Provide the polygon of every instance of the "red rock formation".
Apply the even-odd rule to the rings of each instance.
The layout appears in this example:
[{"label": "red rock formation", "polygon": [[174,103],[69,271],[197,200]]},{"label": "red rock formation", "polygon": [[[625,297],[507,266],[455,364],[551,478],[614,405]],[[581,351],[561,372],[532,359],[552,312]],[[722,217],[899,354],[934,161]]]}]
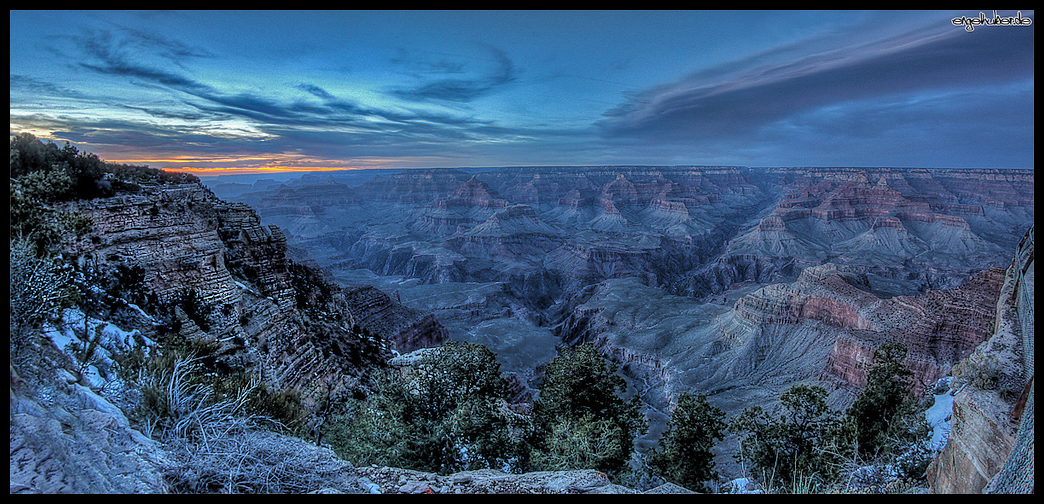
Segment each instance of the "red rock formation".
[{"label": "red rock formation", "polygon": [[872,325],[862,328],[870,331],[851,331],[838,338],[830,354],[826,367],[828,373],[859,386],[865,385],[866,371],[861,365],[871,361],[874,348],[884,341],[899,341],[907,346],[908,356],[904,364],[914,372],[914,391],[920,393],[947,373],[952,366],[969,355],[974,348],[988,337],[992,320],[992,308],[995,304],[1003,278],[1003,270],[992,268],[974,276],[958,288],[939,291],[930,291],[920,296],[902,296],[872,304],[864,304],[862,308]]},{"label": "red rock formation", "polygon": [[878,329],[861,314],[862,307],[876,300],[873,295],[852,286],[841,277],[835,266],[829,264],[819,267],[806,268],[797,283],[769,285],[737,301],[733,309],[737,315],[759,324],[794,324],[806,320],[819,320],[838,328],[874,331]]}]

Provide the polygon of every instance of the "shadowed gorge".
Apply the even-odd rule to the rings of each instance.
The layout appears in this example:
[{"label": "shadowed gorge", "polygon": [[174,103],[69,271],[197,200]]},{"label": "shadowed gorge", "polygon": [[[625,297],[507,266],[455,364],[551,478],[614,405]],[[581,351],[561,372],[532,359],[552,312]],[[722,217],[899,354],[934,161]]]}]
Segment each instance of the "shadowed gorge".
[{"label": "shadowed gorge", "polygon": [[770,404],[793,382],[813,381],[829,388],[833,405],[843,408],[866,381],[863,366],[881,343],[901,340],[910,350],[906,363],[915,373],[916,391],[926,390],[987,337],[1007,257],[1033,218],[1033,172],[1021,170],[945,170],[876,168],[619,167],[615,166],[412,170],[339,182],[335,175],[306,176],[265,190],[229,196],[259,208],[263,218],[287,230],[292,248],[314,259],[344,284],[369,283],[392,293],[407,306],[434,313],[452,339],[488,344],[507,370],[538,384],[541,365],[549,360],[556,345],[590,342],[621,365],[632,386],[645,400],[654,429],[643,442],[652,447],[670,403],[683,391],[699,389],[730,414],[749,404]]}]

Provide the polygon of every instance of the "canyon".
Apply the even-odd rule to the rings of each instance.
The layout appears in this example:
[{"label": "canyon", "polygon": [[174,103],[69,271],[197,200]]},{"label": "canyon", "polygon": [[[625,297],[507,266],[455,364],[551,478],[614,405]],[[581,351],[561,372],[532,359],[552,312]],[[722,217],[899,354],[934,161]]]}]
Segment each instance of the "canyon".
[{"label": "canyon", "polygon": [[[773,408],[781,392],[797,382],[822,385],[835,409],[847,406],[863,386],[874,349],[883,342],[904,342],[915,389],[927,393],[939,379],[1005,350],[1004,393],[967,386],[955,394],[952,439],[928,473],[935,491],[977,491],[988,482],[1000,491],[1025,486],[1026,444],[1032,465],[1032,237],[1032,171],[839,168],[645,167],[522,167],[493,169],[444,169],[309,175],[287,181],[147,183],[113,196],[64,202],[59,208],[90,217],[94,230],[66,241],[62,252],[87,285],[138,270],[140,284],[107,288],[140,294],[140,301],[107,302],[105,314],[66,310],[59,325],[44,328],[35,363],[11,368],[12,492],[166,492],[184,451],[142,436],[124,413],[131,410],[104,358],[172,337],[211,342],[218,372],[255,371],[270,389],[300,392],[313,432],[322,422],[323,405],[358,393],[370,374],[395,359],[452,340],[481,343],[493,350],[507,376],[515,404],[523,407],[537,396],[544,368],[561,346],[588,342],[619,364],[631,394],[640,396],[652,428],[638,443],[643,452],[656,446],[677,395],[697,391],[732,416],[750,404]],[[390,468],[354,468],[319,445],[265,431],[241,430],[220,441],[293,460],[290,474],[315,476],[276,491],[409,492],[631,492],[591,470],[509,475],[493,471],[438,476]],[[737,441],[731,437],[716,446],[718,469],[726,479],[745,475],[733,459]],[[77,362],[66,342],[88,345],[92,325],[99,358],[93,365]],[[207,313],[173,301],[194,292]],[[684,491],[669,485],[651,491]]]},{"label": "canyon", "polygon": [[[252,187],[208,183],[217,195],[256,207],[263,220],[286,231],[291,254],[313,261],[344,286],[369,285],[388,293],[408,308],[431,314],[446,328],[448,338],[485,344],[496,353],[503,367],[525,389],[519,398],[533,397],[544,365],[554,357],[556,345],[590,342],[621,365],[630,389],[645,401],[652,428],[640,443],[645,450],[655,445],[676,395],[688,390],[702,393],[730,415],[753,403],[771,407],[785,388],[802,381],[826,387],[833,407],[845,408],[865,382],[865,368],[880,343],[901,340],[909,349],[906,365],[915,372],[915,390],[924,392],[988,338],[1009,255],[1033,220],[1033,175],[1031,170],[945,170],[886,168],[790,168],[610,166],[408,170],[389,175],[384,172],[308,175],[282,183],[258,182]],[[733,440],[725,440],[718,462],[725,472],[740,471],[725,453]]]}]

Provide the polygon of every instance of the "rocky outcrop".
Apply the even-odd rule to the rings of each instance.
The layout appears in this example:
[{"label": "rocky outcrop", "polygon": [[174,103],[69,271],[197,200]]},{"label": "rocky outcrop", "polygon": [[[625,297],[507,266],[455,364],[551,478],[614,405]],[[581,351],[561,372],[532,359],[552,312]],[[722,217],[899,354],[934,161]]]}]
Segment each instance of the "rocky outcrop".
[{"label": "rocky outcrop", "polygon": [[946,446],[928,468],[927,476],[931,488],[938,493],[1032,493],[1034,488],[1033,354],[1033,231],[1032,227],[1016,251],[1015,258],[1008,269],[996,308],[996,317],[990,338],[977,348],[971,356],[954,369],[953,387],[958,390],[954,397],[952,426]]},{"label": "rocky outcrop", "polygon": [[300,439],[243,425],[222,426],[220,435],[202,439],[179,437],[151,439],[133,426],[125,414],[133,405],[116,406],[123,394],[121,381],[113,375],[99,386],[92,375],[83,372],[71,353],[58,348],[50,336],[20,356],[17,375],[12,371],[10,393],[10,493],[73,494],[215,493],[306,493],[326,490],[341,493],[364,493],[351,464],[338,458],[330,449],[313,445]]},{"label": "rocky outcrop", "polygon": [[[1024,171],[990,170],[951,170],[817,168],[813,169],[768,169],[784,185],[782,196],[759,226],[743,233],[729,243],[726,256],[789,257],[803,265],[830,261],[895,280],[916,281],[916,290],[954,287],[977,270],[999,265],[996,259],[1017,242],[1018,237],[1010,231],[1024,226],[1026,213],[1032,214],[1032,173]],[[881,270],[880,265],[895,265]]]},{"label": "rocky outcrop", "polygon": [[79,363],[58,348],[48,339],[36,334],[35,344],[12,357],[10,392],[10,493],[159,493],[170,491],[163,474],[176,464],[164,447],[133,428],[123,411],[93,389],[90,381],[81,374]]},{"label": "rocky outcrop", "polygon": [[[504,331],[534,339],[525,346],[546,347],[549,333],[568,342],[593,341],[629,368],[638,387],[668,382],[678,389],[709,390],[726,410],[771,402],[794,381],[821,381],[833,390],[832,405],[841,407],[865,381],[864,365],[883,341],[901,340],[910,348],[907,365],[915,370],[918,391],[942,376],[985,338],[999,281],[997,272],[972,276],[1002,263],[1003,252],[1019,241],[1015,231],[1033,221],[1033,173],[1028,170],[936,170],[876,168],[794,168],[593,166],[504,168],[471,175],[459,170],[406,171],[353,189],[364,204],[347,203],[326,208],[322,221],[335,239],[297,241],[346,278],[364,267],[402,287],[404,299],[445,308],[439,316],[452,321],[453,339],[505,341]],[[452,305],[431,299],[475,291],[498,292],[495,303]],[[274,217],[293,242],[298,240],[294,220]]]},{"label": "rocky outcrop", "polygon": [[[1024,170],[938,170],[875,168],[772,168],[759,170],[735,167],[620,167],[532,167],[504,168],[472,175],[458,170],[409,170],[350,188],[335,184],[302,183],[296,206],[316,209],[311,200],[331,202],[314,217],[331,236],[350,237],[351,245],[338,237],[328,254],[346,256],[327,266],[367,267],[383,275],[405,275],[412,255],[430,258],[413,262],[438,265],[434,268],[411,268],[426,282],[499,280],[497,275],[520,273],[519,269],[555,269],[563,277],[588,274],[588,269],[567,260],[532,262],[533,249],[514,245],[503,232],[494,240],[488,233],[498,223],[486,221],[502,210],[522,203],[533,210],[536,217],[525,234],[513,233],[514,238],[555,257],[566,257],[568,252],[601,247],[640,257],[619,275],[636,275],[674,293],[698,296],[722,293],[740,281],[770,282],[817,264],[832,262],[886,279],[888,296],[956,286],[974,272],[996,265],[995,257],[1019,239],[1009,231],[1032,220],[1032,173]],[[261,211],[301,240],[315,235],[312,215],[307,222],[262,207]],[[319,195],[326,186],[341,202]],[[284,188],[272,198],[283,198],[291,194]],[[606,279],[592,275],[580,284]],[[968,183],[981,176],[981,184]]]},{"label": "rocky outcrop", "polygon": [[819,382],[836,394],[831,403],[842,408],[866,382],[866,373],[875,349],[884,342],[900,341],[908,345],[906,364],[914,373],[913,387],[917,393],[933,383],[988,336],[990,324],[990,307],[996,304],[1002,271],[989,270],[968,280],[962,287],[919,296],[882,299],[870,293],[866,275],[831,264],[806,268],[795,282],[754,288],[728,305],[697,303],[663,293],[632,278],[609,281],[584,289],[563,307],[567,311],[554,330],[565,343],[594,342],[603,354],[617,362],[652,406],[664,410],[675,395],[685,390],[699,390],[708,394],[717,406],[732,414],[751,404],[771,404],[789,384],[804,381]]},{"label": "rocky outcrop", "polygon": [[[662,265],[695,267],[748,206],[767,198],[741,169],[717,167],[630,167],[554,168],[536,167],[498,170],[470,176],[455,170],[408,171],[388,177],[377,178],[354,189],[356,197],[345,197],[343,203],[326,208],[323,223],[337,239],[330,250],[315,255],[335,258],[321,265],[350,268],[366,267],[382,275],[406,275],[429,282],[462,281],[500,281],[514,275],[542,275],[541,270],[553,270],[555,275],[568,279],[639,274],[660,285],[672,285],[685,276],[685,271],[671,271]],[[312,224],[262,208],[275,221],[314,248]],[[587,268],[586,255],[599,255],[603,250],[627,258],[613,271],[606,263]],[[576,250],[583,256],[578,260],[569,257]],[[546,254],[556,259],[544,262],[539,259]],[[262,202],[264,195],[256,194],[250,197]],[[300,192],[311,195],[314,186]],[[291,194],[282,188],[277,196]]]},{"label": "rocky outcrop", "polygon": [[848,331],[838,337],[833,346],[826,367],[826,372],[858,386],[865,385],[866,365],[872,362],[873,350],[883,341],[897,341],[907,346],[908,354],[904,364],[914,373],[913,382],[915,393],[922,394],[988,336],[992,321],[990,307],[995,306],[1004,274],[998,267],[973,276],[959,287],[940,291],[930,291],[920,296],[899,296],[885,301],[863,297],[859,311],[865,318],[866,327],[850,326],[851,329],[867,329]]},{"label": "rocky outcrop", "polygon": [[[355,387],[358,379],[374,366],[380,366],[390,350],[389,340],[404,348],[436,344],[445,339],[445,331],[435,319],[404,309],[384,294],[344,292],[314,270],[288,261],[286,237],[278,227],[264,224],[249,206],[220,200],[198,183],[142,187],[140,192],[69,203],[69,209],[90,216],[96,226],[93,233],[70,246],[67,253],[85,268],[143,268],[145,275],[142,287],[154,293],[157,306],[188,290],[197,292],[207,312],[192,318],[182,311],[175,312],[179,327],[192,338],[207,338],[220,342],[223,361],[232,368],[259,367],[272,387],[301,390],[306,396]],[[157,326],[145,325],[141,329],[147,336],[157,337]],[[356,320],[370,332],[365,336],[351,330]],[[380,322],[381,316],[388,316],[390,321]]]},{"label": "rocky outcrop", "polygon": [[418,349],[438,346],[449,338],[446,330],[432,314],[424,314],[392,301],[388,294],[369,286],[361,286],[345,290],[345,302],[352,307],[353,322],[373,333],[383,335],[391,341],[398,352],[408,353]]},{"label": "rocky outcrop", "polygon": [[359,186],[354,191],[362,201],[370,202],[377,201],[390,201],[402,204],[427,204],[456,190],[461,184],[471,178],[466,173],[449,169],[436,169],[434,170],[409,170],[386,177],[376,177]]},{"label": "rocky outcrop", "polygon": [[593,470],[553,471],[511,474],[489,469],[460,472],[444,476],[429,473],[384,467],[371,467],[357,469],[361,481],[372,493],[393,494],[608,494],[663,493],[694,493],[677,485],[667,484],[642,492],[616,484],[611,483],[604,473]]}]

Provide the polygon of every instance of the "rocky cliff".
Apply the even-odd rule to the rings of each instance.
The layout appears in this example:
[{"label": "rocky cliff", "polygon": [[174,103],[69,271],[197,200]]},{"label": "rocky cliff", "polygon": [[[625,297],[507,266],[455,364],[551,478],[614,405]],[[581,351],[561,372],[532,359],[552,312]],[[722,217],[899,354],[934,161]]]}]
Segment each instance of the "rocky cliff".
[{"label": "rocky cliff", "polygon": [[991,336],[954,370],[953,386],[956,391],[953,403],[952,426],[946,446],[928,468],[928,482],[937,493],[1032,493],[1034,488],[1033,353],[1033,287],[1034,277],[1032,227],[1022,241],[1007,272],[998,302]]},{"label": "rocky cliff", "polygon": [[[65,208],[91,217],[95,230],[67,247],[67,256],[86,271],[141,270],[144,278],[138,288],[151,293],[155,307],[188,291],[197,293],[203,314],[173,313],[184,336],[221,342],[220,354],[228,366],[261,368],[272,387],[300,390],[307,395],[355,387],[368,368],[381,365],[391,349],[402,351],[438,344],[445,339],[445,330],[432,318],[402,307],[379,290],[341,290],[319,271],[288,260],[286,238],[277,226],[263,225],[258,215],[247,205],[222,201],[200,184],[145,185],[137,192],[68,203]],[[145,336],[163,341],[159,328],[152,324],[140,327]],[[352,328],[368,330],[365,337]]]},{"label": "rocky cliff", "polygon": [[753,403],[770,403],[791,383],[815,379],[834,391],[838,406],[851,399],[851,393],[866,384],[866,372],[875,348],[884,342],[901,341],[909,348],[905,364],[914,372],[914,390],[919,393],[936,382],[988,336],[1003,274],[999,268],[983,271],[957,288],[883,300],[871,293],[864,274],[847,272],[834,263],[806,268],[796,281],[740,291],[732,304],[696,303],[637,284],[633,279],[605,282],[578,295],[556,332],[567,343],[589,341],[598,343],[604,354],[615,357],[631,375],[644,382],[650,396],[668,397],[686,390],[703,390],[729,412]]},{"label": "rocky cliff", "polygon": [[[30,335],[11,365],[11,492],[139,493],[173,491],[309,491],[321,483],[355,490],[350,465],[323,449],[243,423],[220,425],[221,434],[155,440],[139,431],[158,428],[142,414],[144,389],[128,385],[128,381],[146,378],[120,375],[144,365],[141,357],[177,347],[196,348],[196,362],[214,376],[256,376],[264,394],[300,395],[302,402],[283,413],[306,418],[302,428],[321,422],[322,405],[360,391],[372,371],[385,365],[392,352],[437,345],[446,339],[446,331],[432,315],[407,308],[370,286],[347,290],[334,284],[323,271],[287,259],[287,239],[278,227],[265,225],[249,206],[221,201],[197,181],[149,179],[146,173],[105,197],[76,198],[56,204],[57,210],[86,217],[93,224],[89,234],[66,237],[59,259],[67,264],[81,293],[79,305],[64,311],[59,320]],[[224,467],[221,458],[211,460],[212,450],[237,451],[252,462],[237,468]],[[171,404],[175,394],[201,394],[202,388],[176,388],[173,372],[153,379],[172,380],[161,404]],[[211,414],[192,421],[200,427],[217,418],[201,403],[184,406]],[[272,459],[276,453],[317,463],[307,467]],[[263,474],[250,474],[254,462]]]},{"label": "rocky cliff", "polygon": [[11,367],[10,404],[10,492],[15,493],[150,493],[168,491],[163,473],[174,465],[172,458],[159,442],[150,439],[132,427],[122,410],[96,393],[81,376],[73,360],[52,345],[42,345],[31,366]]},{"label": "rocky cliff", "polygon": [[[373,287],[340,288],[321,271],[287,260],[285,235],[275,226],[264,226],[248,206],[223,202],[197,183],[141,185],[135,190],[108,197],[66,202],[61,209],[90,217],[93,232],[67,243],[62,259],[75,265],[78,285],[93,294],[27,339],[32,345],[11,364],[11,493],[265,492],[270,493],[634,493],[631,489],[610,484],[605,475],[591,470],[513,475],[492,471],[436,476],[390,468],[356,469],[325,448],[262,428],[259,420],[231,415],[196,401],[199,390],[178,385],[177,372],[159,377],[165,401],[189,393],[191,405],[171,406],[171,413],[188,422],[192,435],[150,432],[156,425],[127,418],[143,401],[140,390],[130,388],[120,370],[133,360],[186,340],[206,342],[217,362],[217,374],[238,369],[258,371],[268,390],[296,390],[315,400],[355,389],[370,370],[383,364],[393,350],[404,352],[444,342],[447,332],[432,315],[407,308]],[[667,484],[656,492],[685,492],[682,488]],[[412,477],[389,479],[388,474],[408,474]]]},{"label": "rocky cliff", "polygon": [[830,261],[873,274],[874,287],[888,295],[913,293],[909,290],[895,290],[889,280],[903,279],[917,290],[955,286],[976,271],[1000,264],[995,260],[1016,244],[1022,229],[1032,221],[1032,172],[1021,170],[942,170],[875,168],[810,168],[806,169],[767,169],[767,173],[782,185],[782,195],[767,215],[729,243],[726,256],[789,257],[802,266]]}]

